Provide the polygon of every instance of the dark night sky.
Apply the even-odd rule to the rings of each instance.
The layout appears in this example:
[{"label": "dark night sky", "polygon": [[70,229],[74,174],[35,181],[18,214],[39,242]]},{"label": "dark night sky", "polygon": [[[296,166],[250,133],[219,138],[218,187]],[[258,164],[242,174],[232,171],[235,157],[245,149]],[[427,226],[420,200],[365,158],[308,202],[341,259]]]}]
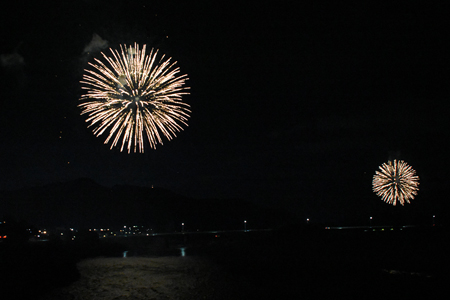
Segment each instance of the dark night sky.
[{"label": "dark night sky", "polygon": [[[302,5],[276,1],[249,1],[245,4],[234,5],[229,1],[98,1],[59,1],[54,5],[16,1],[0,11],[1,87],[0,91],[1,111],[0,189],[13,189],[87,177],[107,186],[118,184],[164,187],[183,195],[199,198],[240,198],[289,209],[299,215],[324,220],[354,215],[369,215],[374,210],[387,213],[392,207],[380,201],[371,191],[372,176],[379,165],[391,158],[405,159],[421,177],[420,195],[404,210],[437,213],[449,208],[445,202],[448,178],[449,80],[448,11],[437,5],[415,1],[404,6],[356,1],[330,5],[316,1]],[[188,74],[191,94],[184,99],[193,109],[188,126],[177,138],[143,154],[127,154],[103,144],[104,137],[96,138],[87,127],[78,107],[81,90],[79,82],[89,57],[82,51],[91,41],[96,33],[112,47],[136,42],[156,48],[177,60],[182,72]]]}]

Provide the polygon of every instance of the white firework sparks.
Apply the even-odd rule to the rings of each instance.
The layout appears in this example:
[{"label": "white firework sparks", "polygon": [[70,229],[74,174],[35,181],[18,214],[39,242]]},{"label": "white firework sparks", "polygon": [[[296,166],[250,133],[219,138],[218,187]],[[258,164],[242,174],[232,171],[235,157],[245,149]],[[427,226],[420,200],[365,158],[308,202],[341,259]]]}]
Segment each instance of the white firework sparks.
[{"label": "white firework sparks", "polygon": [[88,114],[86,122],[90,122],[89,127],[95,126],[94,135],[99,136],[106,132],[108,134],[105,144],[111,141],[111,149],[121,141],[121,152],[126,144],[129,154],[132,148],[136,151],[144,152],[144,140],[146,136],[151,148],[156,148],[157,143],[163,144],[161,134],[169,140],[176,136],[176,132],[183,130],[180,124],[187,126],[187,120],[190,112],[188,104],[182,102],[182,95],[189,94],[184,86],[187,75],[177,76],[180,68],[174,67],[177,62],[171,62],[171,58],[165,60],[163,56],[157,60],[158,51],[151,50],[147,56],[145,44],[141,51],[136,43],[134,47],[121,44],[121,54],[116,50],[109,49],[113,56],[109,57],[102,53],[106,64],[96,58],[94,63],[88,63],[95,70],[86,70],[81,82],[86,93],[79,99],[84,102],[78,106],[82,108],[81,114]]},{"label": "white firework sparks", "polygon": [[386,203],[396,205],[397,201],[403,206],[405,202],[409,203],[417,195],[419,182],[419,178],[416,174],[416,171],[403,160],[398,161],[394,160],[393,162],[389,159],[388,164],[384,163],[379,167],[380,171],[376,171],[372,183],[374,192]]}]

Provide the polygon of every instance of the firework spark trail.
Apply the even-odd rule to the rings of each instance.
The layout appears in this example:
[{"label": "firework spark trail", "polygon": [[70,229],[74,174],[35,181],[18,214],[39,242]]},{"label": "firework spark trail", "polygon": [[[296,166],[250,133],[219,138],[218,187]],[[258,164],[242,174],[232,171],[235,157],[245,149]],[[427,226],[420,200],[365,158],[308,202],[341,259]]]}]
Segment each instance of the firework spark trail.
[{"label": "firework spark trail", "polygon": [[80,99],[83,103],[78,106],[82,109],[81,115],[88,114],[87,122],[91,122],[88,127],[95,126],[93,132],[97,137],[106,132],[107,136],[105,144],[111,142],[111,149],[116,146],[122,139],[121,152],[126,145],[129,154],[133,147],[134,152],[144,152],[144,140],[146,135],[151,148],[155,148],[158,143],[163,144],[161,135],[165,136],[169,141],[176,137],[176,133],[183,129],[182,125],[188,126],[187,121],[190,112],[188,104],[182,102],[182,95],[186,95],[188,87],[184,87],[187,75],[176,76],[180,70],[175,67],[176,62],[171,62],[171,58],[165,60],[163,56],[157,61],[158,51],[152,49],[147,56],[145,44],[141,51],[135,42],[134,47],[120,44],[121,52],[110,49],[112,58],[101,53],[106,63],[95,58],[96,63],[88,63],[95,70],[86,70],[81,82],[86,93]]},{"label": "firework spark trail", "polygon": [[405,202],[410,203],[410,199],[412,200],[418,191],[419,179],[414,169],[402,160],[399,161],[395,160],[393,162],[389,160],[387,164],[384,163],[379,167],[380,171],[376,171],[372,183],[374,192],[385,202],[394,206],[395,206],[397,201],[403,206]]}]

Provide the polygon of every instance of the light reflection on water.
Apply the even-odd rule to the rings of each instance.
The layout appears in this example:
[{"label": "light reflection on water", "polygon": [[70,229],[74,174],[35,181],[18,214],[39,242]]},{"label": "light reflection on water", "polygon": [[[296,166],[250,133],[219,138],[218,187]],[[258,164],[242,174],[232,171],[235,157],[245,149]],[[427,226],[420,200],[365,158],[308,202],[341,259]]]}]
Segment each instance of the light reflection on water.
[{"label": "light reflection on water", "polygon": [[144,257],[153,256],[157,257],[168,256],[176,256],[185,257],[186,255],[186,251],[187,247],[181,247],[179,248],[174,248],[170,250],[160,252],[160,251],[153,253],[152,251],[151,253],[144,251],[124,251],[122,252],[122,256],[123,258],[136,257]]}]

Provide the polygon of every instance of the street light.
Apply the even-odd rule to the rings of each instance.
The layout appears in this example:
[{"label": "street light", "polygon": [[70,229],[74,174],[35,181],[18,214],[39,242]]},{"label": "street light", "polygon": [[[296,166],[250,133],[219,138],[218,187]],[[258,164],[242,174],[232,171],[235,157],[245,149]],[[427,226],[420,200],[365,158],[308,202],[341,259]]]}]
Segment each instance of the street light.
[{"label": "street light", "polygon": [[372,227],[372,219],[374,218],[370,217],[370,227]]},{"label": "street light", "polygon": [[182,232],[184,232],[184,222],[180,225],[182,225]]},{"label": "street light", "polygon": [[244,233],[246,230],[246,226],[247,222],[248,221],[244,220]]},{"label": "street light", "polygon": [[435,226],[435,215],[433,215],[433,225],[431,226]]}]

